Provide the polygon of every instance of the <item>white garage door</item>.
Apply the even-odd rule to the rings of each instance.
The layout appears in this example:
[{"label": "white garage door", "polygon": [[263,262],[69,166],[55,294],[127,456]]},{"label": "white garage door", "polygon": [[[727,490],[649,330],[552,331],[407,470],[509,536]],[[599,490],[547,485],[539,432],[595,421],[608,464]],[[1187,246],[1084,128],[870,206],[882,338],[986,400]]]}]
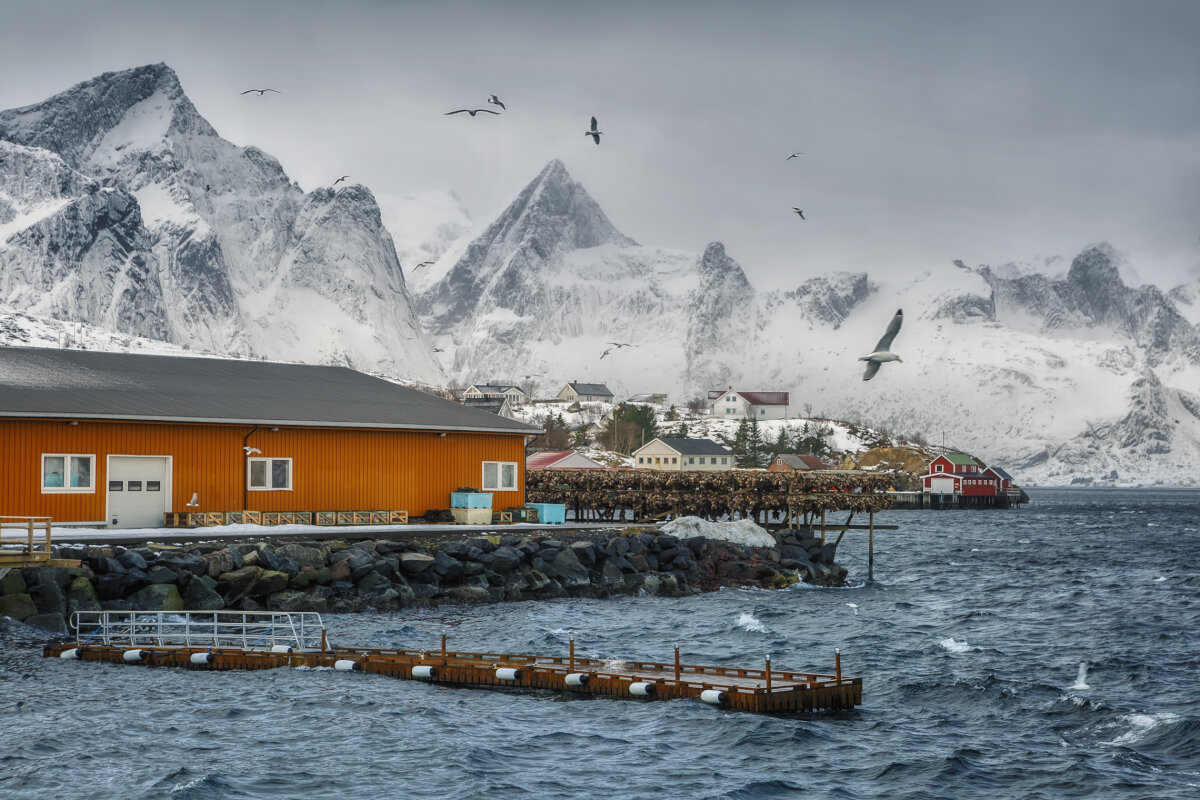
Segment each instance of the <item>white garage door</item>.
[{"label": "white garage door", "polygon": [[931,494],[954,494],[954,478],[948,477],[946,478],[931,478]]},{"label": "white garage door", "polygon": [[170,494],[169,475],[169,461],[168,457],[124,456],[110,456],[108,460],[107,489],[108,522],[111,528],[126,528],[163,527],[163,513],[168,510]]}]

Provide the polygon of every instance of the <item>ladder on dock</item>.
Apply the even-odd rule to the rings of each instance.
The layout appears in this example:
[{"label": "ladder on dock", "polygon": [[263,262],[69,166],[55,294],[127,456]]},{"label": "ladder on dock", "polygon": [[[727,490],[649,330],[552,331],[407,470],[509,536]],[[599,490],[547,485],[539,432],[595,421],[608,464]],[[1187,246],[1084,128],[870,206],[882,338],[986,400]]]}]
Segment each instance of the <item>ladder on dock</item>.
[{"label": "ladder on dock", "polygon": [[552,656],[450,650],[443,634],[439,648],[423,650],[331,647],[319,614],[306,612],[183,611],[177,612],[99,611],[75,613],[71,619],[76,631],[76,642],[44,645],[43,656],[63,659],[209,670],[253,670],[286,667],[327,668],[340,671],[356,671],[411,680],[471,687],[541,689],[568,693],[665,700],[691,698],[733,710],[779,713],[850,709],[862,703],[862,678],[842,675],[840,655],[835,650],[834,673],[800,672],[773,667],[768,654],[763,666],[751,668],[703,666],[683,663],[676,643],[673,663],[576,657],[573,638],[566,653]]}]

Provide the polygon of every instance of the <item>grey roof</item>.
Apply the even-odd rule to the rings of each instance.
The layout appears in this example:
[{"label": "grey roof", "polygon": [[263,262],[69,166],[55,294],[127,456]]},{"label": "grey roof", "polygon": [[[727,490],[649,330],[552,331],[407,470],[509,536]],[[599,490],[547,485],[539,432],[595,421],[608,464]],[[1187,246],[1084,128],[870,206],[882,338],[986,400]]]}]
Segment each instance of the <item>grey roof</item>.
[{"label": "grey roof", "polygon": [[580,395],[602,395],[613,396],[613,394],[604,384],[568,382],[568,385]]},{"label": "grey roof", "polygon": [[222,359],[37,348],[0,347],[0,417],[34,417],[174,421],[237,424],[448,430],[521,433],[538,433],[540,429],[342,367]]},{"label": "grey roof", "polygon": [[728,456],[733,455],[732,451],[720,444],[710,439],[676,438],[659,437],[659,440],[682,455],[723,455]]},{"label": "grey roof", "polygon": [[1002,468],[995,466],[991,466],[986,469],[991,471],[1003,479],[1012,482],[1014,481],[1013,477],[1006,471]]},{"label": "grey roof", "polygon": [[470,388],[474,388],[480,392],[485,394],[490,393],[494,393],[498,394],[505,393],[512,389],[516,389],[523,394],[525,394],[524,390],[515,385],[489,384],[472,384]]},{"label": "grey roof", "polygon": [[508,401],[507,397],[485,397],[483,398],[464,398],[463,405],[482,410],[498,415],[502,413],[505,405]]}]

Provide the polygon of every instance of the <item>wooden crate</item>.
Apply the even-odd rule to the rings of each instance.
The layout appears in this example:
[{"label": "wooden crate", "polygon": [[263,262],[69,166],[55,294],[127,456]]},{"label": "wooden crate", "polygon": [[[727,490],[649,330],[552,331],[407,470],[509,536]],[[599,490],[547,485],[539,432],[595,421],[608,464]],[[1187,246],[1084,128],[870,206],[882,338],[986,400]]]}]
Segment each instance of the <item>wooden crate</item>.
[{"label": "wooden crate", "polygon": [[244,523],[249,524],[262,525],[262,512],[258,511],[244,510],[242,513]]},{"label": "wooden crate", "polygon": [[343,525],[351,525],[355,524],[354,519],[355,512],[349,511],[338,511],[336,514],[336,524],[340,526]]},{"label": "wooden crate", "polygon": [[370,511],[370,524],[377,525],[385,525],[390,523],[390,512],[386,511]]},{"label": "wooden crate", "polygon": [[281,524],[290,524],[307,525],[312,523],[312,512],[302,511],[291,511],[287,512],[281,512]]},{"label": "wooden crate", "polygon": [[333,511],[318,511],[313,513],[313,521],[315,525],[322,526],[329,526],[336,525],[339,512]]},{"label": "wooden crate", "polygon": [[352,525],[364,525],[371,524],[372,520],[372,512],[368,511],[352,511],[353,518]]},{"label": "wooden crate", "polygon": [[244,516],[245,512],[241,511],[231,511],[227,512],[224,512],[225,518],[225,524],[231,525],[242,524],[245,520]]},{"label": "wooden crate", "polygon": [[493,512],[492,517],[492,524],[511,524],[513,521],[513,515],[511,511],[499,511],[497,512]]},{"label": "wooden crate", "polygon": [[226,516],[225,512],[198,512],[202,515],[203,521],[200,523],[204,526],[217,526],[226,524]]},{"label": "wooden crate", "polygon": [[408,524],[408,514],[407,510],[394,510],[389,512],[388,524]]},{"label": "wooden crate", "polygon": [[284,516],[282,512],[262,512],[260,524],[264,526],[276,526],[282,524],[286,524],[284,520]]},{"label": "wooden crate", "polygon": [[182,528],[191,527],[196,527],[199,523],[193,521],[192,512],[164,512],[164,523],[165,527],[178,527]]}]

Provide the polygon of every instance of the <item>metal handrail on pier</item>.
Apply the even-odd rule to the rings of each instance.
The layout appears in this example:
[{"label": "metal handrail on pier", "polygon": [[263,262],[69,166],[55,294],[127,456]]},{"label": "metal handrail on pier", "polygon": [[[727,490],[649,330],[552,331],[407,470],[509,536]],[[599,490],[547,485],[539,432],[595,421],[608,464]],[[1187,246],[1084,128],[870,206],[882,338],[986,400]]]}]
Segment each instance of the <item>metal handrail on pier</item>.
[{"label": "metal handrail on pier", "polygon": [[72,624],[76,632],[76,645],[83,646],[89,644],[130,647],[236,648],[246,650],[290,648],[296,651],[320,651],[326,647],[325,628],[319,614],[310,612],[178,611],[80,611],[72,614]]}]

